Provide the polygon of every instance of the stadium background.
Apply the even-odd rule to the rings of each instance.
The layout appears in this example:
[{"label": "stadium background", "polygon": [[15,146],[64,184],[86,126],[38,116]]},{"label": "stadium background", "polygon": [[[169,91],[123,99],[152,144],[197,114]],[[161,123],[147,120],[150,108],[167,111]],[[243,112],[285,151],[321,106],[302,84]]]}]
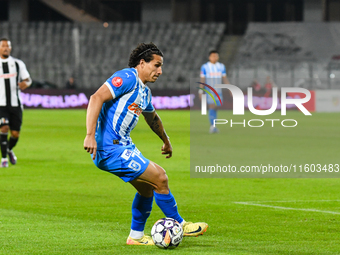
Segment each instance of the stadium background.
[{"label": "stadium background", "polygon": [[[220,59],[226,65],[231,83],[243,87],[249,87],[255,78],[263,85],[269,75],[277,86],[298,86],[312,88],[329,88],[339,86],[339,51],[338,51],[340,11],[339,0],[302,0],[292,1],[288,0],[276,1],[265,0],[223,1],[190,0],[186,1],[109,1],[17,0],[0,0],[0,30],[2,36],[11,38],[13,46],[13,55],[24,60],[38,86],[64,88],[69,77],[74,77],[78,88],[85,89],[98,87],[115,70],[127,66],[126,59],[133,48],[140,41],[154,41],[165,53],[165,71],[160,81],[149,86],[154,90],[167,88],[173,90],[188,89],[190,78],[196,78],[201,65],[207,60],[207,52],[211,49],[219,49]],[[318,40],[314,39],[315,34],[319,34]]]},{"label": "stadium background", "polygon": [[[78,93],[83,92],[87,97],[111,75],[114,70],[127,66],[127,58],[135,45],[142,41],[152,41],[160,47],[165,55],[165,72],[157,83],[149,85],[155,96],[168,96],[157,98],[161,109],[189,108],[190,100],[181,100],[177,96],[189,94],[190,80],[198,77],[200,66],[207,61],[207,51],[217,48],[220,52],[220,61],[225,63],[230,82],[244,89],[255,84],[260,84],[264,95],[265,85],[269,80],[272,86],[301,87],[312,89],[330,89],[340,87],[340,68],[339,41],[340,21],[339,1],[332,0],[280,1],[261,0],[229,1],[175,1],[116,1],[10,0],[0,0],[0,30],[2,36],[11,38],[13,46],[13,55],[23,60],[28,67],[34,82],[33,86],[23,94],[24,105],[29,108],[39,107],[48,108],[86,107],[86,101],[82,101]],[[61,91],[70,77],[74,78],[78,91],[74,93]],[[48,88],[50,91],[34,90],[35,88]],[[315,34],[319,35],[316,41]]]},{"label": "stadium background", "polygon": [[[90,94],[104,82],[114,71],[126,66],[130,51],[141,41],[154,41],[165,53],[164,73],[157,83],[150,85],[159,105],[158,109],[189,108],[190,80],[198,78],[200,66],[207,61],[207,51],[216,48],[220,51],[220,61],[225,63],[230,81],[244,89],[256,80],[261,84],[260,97],[265,95],[264,85],[269,75],[274,87],[301,87],[313,90],[321,96],[322,110],[339,112],[340,96],[337,90],[340,84],[340,39],[340,0],[306,0],[302,1],[248,0],[207,1],[183,0],[160,1],[58,0],[0,0],[0,37],[10,37],[13,47],[12,55],[24,60],[35,84],[23,93],[26,108],[85,108]],[[124,246],[130,218],[130,201],[134,191],[116,178],[97,170],[81,147],[85,132],[85,110],[32,110],[24,111],[24,121],[21,139],[16,149],[19,160],[17,165],[0,172],[0,254],[132,254],[155,254],[158,250]],[[133,133],[133,139],[145,156],[166,167],[171,181],[170,185],[184,215],[192,220],[207,220],[211,227],[203,238],[185,239],[176,252],[186,254],[338,254],[340,247],[338,243],[339,216],[339,180],[333,179],[190,179],[190,115],[188,111],[161,111],[161,116],[174,147],[174,160],[169,162],[156,153],[160,146],[159,141],[142,120]],[[230,129],[223,127],[228,137],[213,137],[228,157],[244,164],[262,163],[263,159],[275,158],[277,164],[291,164],[293,159],[309,163],[338,164],[339,113],[313,113],[313,118],[304,118],[300,112],[294,111],[289,115],[299,121],[299,128],[294,134],[282,128],[245,131],[240,128]],[[202,141],[209,140],[208,123],[198,126]],[[66,90],[65,85],[70,76],[75,78],[77,90]],[[163,214],[155,207],[146,229]],[[213,157],[213,151],[205,151],[206,155]],[[280,118],[279,111],[273,116]]]}]

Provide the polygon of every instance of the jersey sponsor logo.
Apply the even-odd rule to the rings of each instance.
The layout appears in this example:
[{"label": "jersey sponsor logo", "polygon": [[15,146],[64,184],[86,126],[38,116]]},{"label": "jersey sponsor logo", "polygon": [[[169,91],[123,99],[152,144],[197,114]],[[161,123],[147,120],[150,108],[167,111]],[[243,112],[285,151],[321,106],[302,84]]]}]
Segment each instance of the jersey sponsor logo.
[{"label": "jersey sponsor logo", "polygon": [[129,107],[128,105],[128,109],[134,113],[135,114],[139,116],[142,112],[142,110],[139,106],[138,104],[134,103],[132,103]]},{"label": "jersey sponsor logo", "polygon": [[132,151],[127,149],[125,149],[121,156],[123,159],[127,160],[131,157],[132,153]]},{"label": "jersey sponsor logo", "polygon": [[123,82],[122,78],[118,77],[114,77],[111,82],[112,82],[112,85],[116,87],[120,87],[123,83]]},{"label": "jersey sponsor logo", "polygon": [[215,77],[223,76],[222,75],[222,73],[220,72],[210,72],[209,75]]},{"label": "jersey sponsor logo", "polygon": [[0,75],[0,78],[8,79],[12,77],[16,77],[17,75],[17,73],[12,73],[10,74],[4,74]]},{"label": "jersey sponsor logo", "polygon": [[141,165],[136,161],[135,160],[131,160],[131,161],[128,166],[130,168],[134,170],[135,171],[139,171],[141,169]]},{"label": "jersey sponsor logo", "polygon": [[126,72],[125,75],[126,73],[127,77],[128,79],[130,75]]}]

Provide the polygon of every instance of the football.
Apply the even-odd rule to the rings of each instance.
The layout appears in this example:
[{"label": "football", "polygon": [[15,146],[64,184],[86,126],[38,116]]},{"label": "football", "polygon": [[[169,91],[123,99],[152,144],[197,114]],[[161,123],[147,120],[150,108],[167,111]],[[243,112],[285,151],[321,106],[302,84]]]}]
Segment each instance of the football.
[{"label": "football", "polygon": [[157,247],[167,249],[173,249],[175,248],[179,245],[183,238],[183,230],[181,224],[177,221],[171,218],[163,218],[159,220],[153,225],[153,226],[151,230],[151,235],[154,242]]}]

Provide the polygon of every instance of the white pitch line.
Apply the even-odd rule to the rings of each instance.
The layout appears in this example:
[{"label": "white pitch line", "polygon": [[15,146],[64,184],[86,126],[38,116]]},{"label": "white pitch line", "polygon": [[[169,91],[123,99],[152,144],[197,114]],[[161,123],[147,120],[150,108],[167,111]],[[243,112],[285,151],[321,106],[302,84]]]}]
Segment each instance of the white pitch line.
[{"label": "white pitch line", "polygon": [[260,202],[265,203],[297,203],[304,202],[308,203],[313,202],[340,202],[340,200],[291,200],[287,201],[254,201],[240,202],[242,201],[238,202],[232,202],[235,203],[256,203]]},{"label": "white pitch line", "polygon": [[340,215],[340,212],[326,211],[314,209],[311,209],[295,208],[290,207],[274,206],[262,204],[258,204],[246,202],[235,202],[233,203],[239,204],[250,205],[254,206],[267,207],[276,209],[289,210],[307,211],[314,212],[327,213],[332,214],[336,214]]}]

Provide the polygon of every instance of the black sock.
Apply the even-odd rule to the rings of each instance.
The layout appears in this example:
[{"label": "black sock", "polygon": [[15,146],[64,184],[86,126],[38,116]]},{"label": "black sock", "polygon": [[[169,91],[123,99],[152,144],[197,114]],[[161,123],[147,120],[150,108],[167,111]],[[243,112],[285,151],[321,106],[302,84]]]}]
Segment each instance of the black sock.
[{"label": "black sock", "polygon": [[8,134],[6,133],[0,133],[1,147],[2,158],[7,158],[7,143],[8,145],[7,138]]},{"label": "black sock", "polygon": [[12,150],[12,149],[16,144],[18,140],[18,138],[15,138],[11,136],[8,142],[8,149],[11,150]]}]

